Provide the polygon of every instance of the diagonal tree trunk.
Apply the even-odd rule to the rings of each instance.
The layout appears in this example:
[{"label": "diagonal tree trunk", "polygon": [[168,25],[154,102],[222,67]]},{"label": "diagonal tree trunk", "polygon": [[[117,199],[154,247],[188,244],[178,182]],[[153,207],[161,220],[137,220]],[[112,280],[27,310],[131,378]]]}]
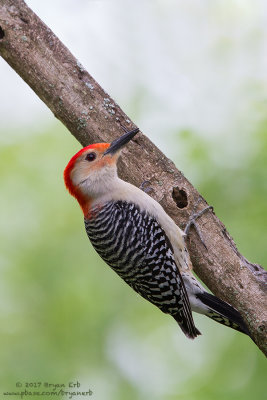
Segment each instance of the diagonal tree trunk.
[{"label": "diagonal tree trunk", "polygon": [[[93,142],[110,142],[122,132],[120,123],[130,129],[135,126],[120,108],[98,84],[53,33],[33,12],[22,0],[0,0],[0,54],[10,65],[28,84],[83,146]],[[266,290],[267,274],[260,265],[250,263],[238,251],[232,238],[214,213],[208,212],[201,217],[198,222],[207,246],[207,251],[192,229],[188,245],[195,272],[217,296],[230,303],[240,311],[247,323],[252,335],[260,349],[267,355],[266,333],[267,329],[267,301]],[[153,189],[153,196],[182,229],[197,203],[199,211],[208,204],[177,168],[146,136],[140,134],[125,150],[120,165],[119,172],[122,177],[138,186],[147,179]]]}]

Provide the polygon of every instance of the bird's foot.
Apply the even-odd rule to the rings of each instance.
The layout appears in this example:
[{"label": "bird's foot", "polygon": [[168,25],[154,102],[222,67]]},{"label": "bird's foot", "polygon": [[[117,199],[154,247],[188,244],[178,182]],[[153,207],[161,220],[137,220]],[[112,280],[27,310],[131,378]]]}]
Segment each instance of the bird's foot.
[{"label": "bird's foot", "polygon": [[139,188],[146,193],[151,193],[153,190],[153,188],[147,185],[151,184],[150,183],[150,181],[146,180],[142,182]]},{"label": "bird's foot", "polygon": [[202,210],[198,212],[192,214],[189,218],[189,220],[184,230],[186,237],[188,237],[189,231],[192,225],[195,229],[202,243],[206,250],[208,250],[204,240],[200,231],[197,223],[196,222],[197,219],[210,209],[213,210],[213,207],[211,206],[207,206]]}]

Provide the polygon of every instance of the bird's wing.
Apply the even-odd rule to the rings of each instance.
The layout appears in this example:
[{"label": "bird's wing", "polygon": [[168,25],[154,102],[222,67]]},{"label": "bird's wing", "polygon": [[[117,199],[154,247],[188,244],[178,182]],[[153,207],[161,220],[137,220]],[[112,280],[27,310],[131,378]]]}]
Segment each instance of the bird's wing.
[{"label": "bird's wing", "polygon": [[93,221],[84,220],[88,236],[99,255],[137,292],[164,312],[172,315],[179,324],[187,336],[194,337],[199,333],[195,328],[188,296],[180,273],[174,259],[172,246],[165,232],[155,217],[151,215],[146,211],[141,211],[136,204],[123,201],[107,202]]},{"label": "bird's wing", "polygon": [[148,215],[149,216],[143,216],[146,220],[146,228],[143,234],[143,239],[146,244],[145,252],[146,254],[141,266],[139,268],[139,274],[137,273],[134,280],[127,282],[133,289],[164,312],[173,316],[179,324],[185,334],[189,337],[196,337],[199,333],[194,324],[190,303],[182,277],[174,259],[173,250],[170,242],[166,234],[156,219]]}]

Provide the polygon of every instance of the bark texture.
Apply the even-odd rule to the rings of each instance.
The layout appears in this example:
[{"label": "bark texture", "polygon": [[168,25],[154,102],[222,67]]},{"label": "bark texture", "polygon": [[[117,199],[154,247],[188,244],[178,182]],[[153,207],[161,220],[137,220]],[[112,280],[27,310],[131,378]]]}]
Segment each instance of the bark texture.
[{"label": "bark texture", "polygon": [[[22,0],[0,0],[0,54],[27,83],[83,146],[96,142],[109,142],[122,133],[121,123],[129,129],[136,127],[114,101],[98,84],[53,33],[33,12]],[[209,211],[200,218],[198,222],[207,246],[207,251],[192,228],[188,245],[195,272],[217,296],[230,303],[240,311],[247,323],[253,337],[259,348],[267,355],[266,333],[267,329],[267,301],[266,290],[267,274],[260,265],[250,263],[239,253],[233,240],[222,223],[213,212]],[[147,179],[153,190],[151,194],[164,208],[180,227],[184,227],[196,204],[199,211],[208,205],[197,191],[168,158],[144,135],[140,133],[126,148],[119,167],[120,177],[138,186]]]}]

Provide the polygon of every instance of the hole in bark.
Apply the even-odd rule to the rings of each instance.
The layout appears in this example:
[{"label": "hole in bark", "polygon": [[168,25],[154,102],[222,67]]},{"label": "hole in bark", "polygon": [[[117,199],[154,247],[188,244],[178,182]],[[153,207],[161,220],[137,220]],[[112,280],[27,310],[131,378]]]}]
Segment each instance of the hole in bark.
[{"label": "hole in bark", "polygon": [[5,34],[5,33],[1,26],[0,27],[0,40],[4,38]]},{"label": "hole in bark", "polygon": [[83,78],[84,74],[83,71],[82,71],[78,69],[78,78],[79,80],[83,80]]},{"label": "hole in bark", "polygon": [[23,12],[20,12],[19,17],[21,21],[27,24],[29,23],[29,21],[27,16],[28,15]]},{"label": "hole in bark", "polygon": [[21,21],[27,24],[28,24],[29,21],[24,17],[22,16],[20,16]]},{"label": "hole in bark", "polygon": [[187,207],[188,203],[187,195],[185,191],[186,190],[181,189],[178,187],[174,187],[172,193],[172,197],[178,207],[182,209],[183,208]]}]

